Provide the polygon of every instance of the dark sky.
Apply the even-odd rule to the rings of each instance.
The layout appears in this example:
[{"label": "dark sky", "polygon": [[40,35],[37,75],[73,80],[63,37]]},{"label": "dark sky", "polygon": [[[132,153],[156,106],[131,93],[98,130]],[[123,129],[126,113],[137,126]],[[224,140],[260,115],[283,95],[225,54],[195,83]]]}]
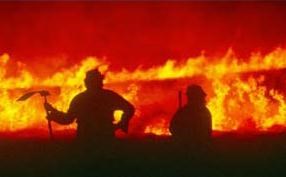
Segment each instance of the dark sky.
[{"label": "dark sky", "polygon": [[[148,2],[141,3],[137,2],[122,3],[116,2],[93,2],[31,3],[7,3],[0,3],[0,53],[7,52],[14,58],[25,62],[34,67],[40,63],[45,66],[57,68],[71,64],[91,55],[101,57],[105,56],[113,69],[124,67],[133,68],[139,65],[149,66],[162,63],[167,59],[171,58],[181,60],[189,57],[199,55],[203,49],[207,55],[219,55],[225,52],[230,46],[241,56],[247,56],[253,51],[269,52],[278,46],[285,46],[286,40],[286,2],[280,2],[186,2],[181,3],[171,2],[158,2],[154,3]],[[63,56],[67,57],[67,61],[60,61],[55,59]]]}]

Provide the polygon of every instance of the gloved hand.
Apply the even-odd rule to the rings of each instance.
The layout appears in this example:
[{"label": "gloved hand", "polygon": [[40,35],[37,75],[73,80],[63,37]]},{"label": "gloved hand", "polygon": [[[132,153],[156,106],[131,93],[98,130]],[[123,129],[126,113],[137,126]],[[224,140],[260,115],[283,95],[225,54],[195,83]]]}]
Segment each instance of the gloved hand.
[{"label": "gloved hand", "polygon": [[50,103],[46,102],[45,101],[44,106],[47,111],[53,111],[54,109],[52,105]]},{"label": "gloved hand", "polygon": [[46,109],[47,113],[46,117],[48,120],[52,120],[53,116],[51,116],[55,113],[56,109],[55,108],[54,109],[52,105],[46,102],[44,104],[44,108]]}]

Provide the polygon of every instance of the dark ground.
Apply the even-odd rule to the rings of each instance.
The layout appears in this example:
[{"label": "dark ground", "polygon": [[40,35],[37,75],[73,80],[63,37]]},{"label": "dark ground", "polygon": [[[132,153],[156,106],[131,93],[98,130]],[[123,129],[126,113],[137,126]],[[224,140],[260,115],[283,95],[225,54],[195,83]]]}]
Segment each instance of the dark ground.
[{"label": "dark ground", "polygon": [[177,148],[171,143],[169,138],[150,137],[142,139],[130,139],[120,140],[118,144],[113,146],[111,149],[107,148],[100,150],[95,146],[91,148],[79,148],[70,140],[59,140],[53,141],[47,140],[15,139],[8,139],[2,138],[0,144],[0,177],[14,176],[59,177],[83,177],[88,176],[129,177],[159,177],[204,176],[231,176],[235,177],[256,176],[286,176],[286,133],[282,134],[239,135],[237,134],[225,134],[214,137],[211,149],[203,153],[195,153],[189,154],[184,151]]}]

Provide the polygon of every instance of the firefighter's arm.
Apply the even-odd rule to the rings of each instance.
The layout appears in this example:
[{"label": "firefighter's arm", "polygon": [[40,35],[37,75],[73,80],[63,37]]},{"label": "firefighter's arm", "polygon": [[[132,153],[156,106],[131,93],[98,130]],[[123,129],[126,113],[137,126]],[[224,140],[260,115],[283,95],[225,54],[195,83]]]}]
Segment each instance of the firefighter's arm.
[{"label": "firefighter's arm", "polygon": [[124,132],[128,132],[128,125],[130,120],[133,116],[135,112],[135,109],[133,105],[126,100],[122,98],[121,97],[119,104],[120,102],[119,107],[119,109],[123,111],[123,113],[121,119],[121,120],[118,125],[118,128],[122,129]]},{"label": "firefighter's arm", "polygon": [[48,113],[47,118],[49,120],[56,122],[60,124],[66,125],[69,124],[73,122],[75,118],[75,115],[74,117],[70,110],[66,113],[59,111],[52,106],[51,104],[47,103],[45,103],[44,106]]}]

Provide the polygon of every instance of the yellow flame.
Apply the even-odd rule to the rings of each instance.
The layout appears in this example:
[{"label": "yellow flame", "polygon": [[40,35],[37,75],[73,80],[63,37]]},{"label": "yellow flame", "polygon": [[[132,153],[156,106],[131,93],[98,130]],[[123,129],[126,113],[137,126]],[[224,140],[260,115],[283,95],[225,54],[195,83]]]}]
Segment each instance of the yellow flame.
[{"label": "yellow flame", "polygon": [[[120,72],[107,71],[106,76],[105,83],[111,88],[117,91],[134,104],[137,108],[136,117],[143,115],[145,110],[139,108],[142,101],[148,99],[144,97],[145,88],[149,81],[162,81],[170,79],[175,79],[180,80],[197,76],[205,76],[206,80],[201,85],[208,85],[206,91],[214,94],[209,94],[207,107],[208,105],[213,117],[213,127],[217,130],[227,131],[244,129],[244,122],[253,121],[256,130],[267,130],[275,125],[280,125],[285,126],[286,120],[286,107],[284,95],[276,90],[270,90],[262,83],[265,79],[263,73],[259,78],[250,76],[245,80],[240,77],[242,73],[256,72],[282,69],[286,67],[286,49],[278,48],[265,56],[258,53],[254,54],[248,59],[243,59],[237,58],[231,49],[222,57],[207,57],[203,55],[180,62],[173,60],[167,60],[165,64],[161,66],[155,66],[144,70],[139,67],[133,71],[129,71],[123,68]],[[11,59],[8,54],[3,54],[0,58],[0,131],[15,131],[30,128],[46,128],[45,113],[42,106],[43,99],[39,98],[33,98],[24,103],[14,102],[17,98],[27,91],[46,88],[53,93],[49,99],[57,108],[64,111],[68,109],[69,103],[74,96],[85,89],[83,83],[86,71],[96,67],[105,73],[108,69],[108,62],[93,57],[89,57],[70,68],[64,69],[52,75],[48,78],[40,78],[32,74],[25,68],[25,64],[18,62],[17,67],[20,72],[15,76],[6,75],[9,69],[8,65]],[[166,118],[157,119],[147,122],[143,133],[153,133],[157,135],[169,135],[168,125],[172,114],[169,113]],[[156,92],[148,94],[155,96],[148,98],[150,102],[158,102],[158,95],[166,96],[163,89],[161,93]],[[122,112],[116,111],[114,123],[117,123],[120,119]],[[76,128],[74,124],[66,127],[57,126],[56,129]],[[174,86],[170,85],[170,89],[176,96],[176,91]],[[166,102],[162,105],[175,104],[171,102]],[[188,83],[188,81],[184,81],[184,88]],[[160,87],[160,82],[158,82],[158,87]]]}]

